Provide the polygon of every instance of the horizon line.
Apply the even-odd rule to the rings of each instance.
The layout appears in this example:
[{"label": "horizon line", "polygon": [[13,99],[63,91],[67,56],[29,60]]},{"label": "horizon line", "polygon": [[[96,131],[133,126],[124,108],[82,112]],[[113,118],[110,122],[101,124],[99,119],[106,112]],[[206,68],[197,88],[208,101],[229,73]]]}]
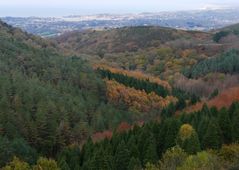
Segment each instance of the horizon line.
[{"label": "horizon line", "polygon": [[178,10],[167,10],[157,11],[159,12],[154,11],[134,12],[122,12],[124,13],[116,12],[101,12],[97,13],[81,14],[74,14],[58,15],[50,15],[46,16],[34,15],[23,16],[15,15],[0,15],[0,18],[20,18],[54,18],[69,17],[86,16],[91,16],[108,15],[117,15],[121,16],[126,15],[131,15],[148,14],[152,14],[169,13],[187,12],[193,12],[210,11],[214,11],[227,10],[231,9],[235,10],[239,8],[239,6],[230,7],[228,6],[229,7],[217,8],[213,9],[213,8],[204,9],[204,8],[195,9],[187,10],[189,9],[182,10],[184,9]]}]

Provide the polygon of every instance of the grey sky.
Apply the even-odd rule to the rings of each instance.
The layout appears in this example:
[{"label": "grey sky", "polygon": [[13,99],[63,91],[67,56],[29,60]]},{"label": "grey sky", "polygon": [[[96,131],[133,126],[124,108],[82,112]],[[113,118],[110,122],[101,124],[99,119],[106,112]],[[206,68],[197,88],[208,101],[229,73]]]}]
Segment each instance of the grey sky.
[{"label": "grey sky", "polygon": [[75,14],[85,14],[108,13],[128,13],[151,12],[169,11],[182,10],[190,10],[199,9],[205,7],[214,7],[235,6],[239,6],[239,0],[0,0],[0,16],[59,16]]}]

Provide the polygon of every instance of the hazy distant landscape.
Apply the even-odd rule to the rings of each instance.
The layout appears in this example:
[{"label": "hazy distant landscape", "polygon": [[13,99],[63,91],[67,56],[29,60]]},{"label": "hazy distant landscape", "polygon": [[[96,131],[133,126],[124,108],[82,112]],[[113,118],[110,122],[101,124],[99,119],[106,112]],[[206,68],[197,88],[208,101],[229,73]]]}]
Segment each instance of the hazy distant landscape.
[{"label": "hazy distant landscape", "polygon": [[115,28],[131,26],[157,26],[170,27],[178,29],[189,30],[195,30],[206,31],[223,27],[234,24],[239,22],[239,8],[231,8],[229,9],[207,9],[191,11],[168,12],[150,13],[128,14],[110,14],[88,15],[78,15],[58,17],[46,17],[42,18],[38,17],[6,17],[0,18],[4,21],[9,24],[14,26],[19,27],[28,32],[45,37],[59,35],[65,32],[80,30],[93,29],[100,30],[110,28]]},{"label": "hazy distant landscape", "polygon": [[11,0],[9,1],[0,1],[0,163],[0,170],[239,170],[239,9],[237,0],[193,0],[168,1],[152,0],[122,0],[118,1],[100,0],[46,0]]}]

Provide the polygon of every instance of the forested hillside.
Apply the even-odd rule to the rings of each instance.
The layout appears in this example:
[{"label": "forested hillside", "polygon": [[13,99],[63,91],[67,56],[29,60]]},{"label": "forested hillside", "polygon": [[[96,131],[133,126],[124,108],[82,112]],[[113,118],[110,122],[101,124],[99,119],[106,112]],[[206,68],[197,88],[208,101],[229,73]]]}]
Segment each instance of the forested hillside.
[{"label": "forested hillside", "polygon": [[[88,59],[94,64],[109,65],[115,68],[120,68],[124,71],[112,69],[108,67],[98,68],[98,71],[105,80],[107,87],[107,94],[109,101],[115,105],[123,102],[131,110],[145,112],[156,109],[160,110],[161,106],[153,102],[167,103],[161,112],[160,118],[156,115],[152,114],[159,122],[145,124],[142,128],[136,127],[123,134],[114,133],[112,137],[94,145],[91,140],[82,148],[80,165],[84,169],[92,169],[96,168],[105,169],[146,169],[150,170],[165,169],[223,169],[238,168],[238,161],[237,156],[239,152],[237,144],[231,144],[239,141],[235,137],[237,123],[235,122],[237,118],[232,116],[238,104],[234,104],[227,111],[223,106],[228,108],[233,101],[238,100],[235,94],[225,97],[228,88],[237,87],[239,83],[237,65],[238,51],[232,48],[237,48],[237,37],[236,26],[220,30],[208,33],[179,31],[165,28],[146,27],[117,29],[102,31],[77,32],[64,35],[56,39],[62,48],[64,53],[81,52],[96,57]],[[169,88],[155,84],[148,79],[135,79],[136,76],[127,72],[140,72],[156,76],[169,82]],[[198,113],[182,114],[180,110],[190,110],[190,108],[197,108]],[[162,101],[167,97],[175,97],[171,102]],[[208,102],[210,109],[202,105]],[[232,155],[231,159],[227,158],[228,153]],[[175,118],[175,113],[180,116]],[[163,99],[157,99],[156,95]],[[212,148],[212,151],[204,151]],[[86,46],[83,42],[88,42]],[[220,111],[212,106],[216,106]]]},{"label": "forested hillside", "polygon": [[[82,32],[74,32],[49,40],[34,36],[0,22],[0,167],[4,170],[96,170],[156,170],[160,169],[184,170],[193,169],[197,170],[226,169],[238,169],[239,141],[239,108],[237,91],[239,83],[238,68],[238,61],[239,51],[222,39],[217,41],[213,40],[218,32],[195,32],[156,27],[133,27],[98,31],[90,30]],[[235,90],[228,90],[230,95],[226,95],[228,87]],[[222,102],[223,97],[226,101]]]},{"label": "forested hillside", "polygon": [[222,54],[219,56],[212,58],[204,60],[194,65],[191,69],[185,70],[184,70],[183,74],[190,78],[197,78],[208,74],[209,73],[216,73],[214,72],[229,74],[234,74],[239,72],[239,51],[237,50],[231,50],[227,52]]},{"label": "forested hillside", "polygon": [[[81,162],[73,164],[70,161],[74,157],[70,157],[69,162],[61,162],[62,157],[66,156],[65,152],[59,157],[59,161],[65,166],[74,169],[74,167],[80,166],[84,169],[118,169],[116,170],[139,169],[144,168],[148,170],[169,169],[175,169],[177,168],[185,170],[192,169],[207,169],[209,170],[218,168],[223,169],[235,169],[239,168],[239,161],[238,157],[239,148],[238,144],[230,144],[239,141],[238,124],[239,113],[238,110],[239,106],[238,103],[234,103],[228,110],[224,108],[220,110],[213,108],[209,109],[205,105],[202,110],[191,114],[184,114],[179,117],[167,118],[160,122],[153,122],[146,124],[142,127],[136,126],[124,133],[115,133],[111,138],[95,144],[90,140],[85,144],[78,158]],[[68,154],[74,152],[73,150],[68,150]],[[160,162],[157,161],[161,158]]]},{"label": "forested hillside", "polygon": [[208,58],[224,50],[224,46],[213,41],[213,33],[191,31],[187,31],[158,27],[146,27],[129,27],[116,29],[112,29],[99,31],[95,30],[79,32],[70,32],[54,39],[60,46],[63,53],[70,54],[86,54],[92,62],[101,63],[112,65],[129,70],[138,70],[155,75],[167,80],[172,80],[176,73],[180,72],[185,67],[189,67],[206,58]]},{"label": "forested hillside", "polygon": [[74,144],[80,145],[93,133],[101,130],[114,128],[122,121],[129,121],[132,114],[126,110],[119,107],[114,107],[107,102],[106,91],[106,86],[99,75],[94,72],[87,62],[77,57],[65,57],[58,54],[56,49],[53,45],[42,39],[22,32],[21,30],[11,27],[1,22],[0,27],[0,82],[1,86],[0,91],[0,167],[11,161],[14,155],[32,164],[40,155],[54,158],[63,147]]},{"label": "forested hillside", "polygon": [[[214,34],[213,39],[215,42],[220,43],[236,43],[238,44],[239,39],[238,35],[239,37],[239,24],[234,24],[236,25],[232,25],[221,29]],[[231,41],[233,40],[234,42]]]},{"label": "forested hillside", "polygon": [[[238,144],[234,143],[239,141],[238,123],[239,117],[238,111],[239,107],[238,103],[234,103],[228,110],[224,108],[220,110],[213,108],[210,109],[206,106],[200,111],[190,114],[183,114],[178,117],[165,118],[160,122],[150,122],[141,127],[135,125],[134,127],[123,132],[115,132],[112,137],[96,143],[89,139],[81,149],[75,146],[71,146],[65,149],[58,155],[57,159],[58,167],[64,170],[73,169],[80,169],[89,170],[93,169],[112,170],[136,170],[143,169],[147,170],[176,169],[188,170],[189,169],[204,169],[208,170],[215,169],[239,169],[238,158],[239,148]],[[15,159],[5,169],[19,165],[24,166],[28,166],[30,170],[29,164]]]},{"label": "forested hillside", "polygon": [[97,72],[105,79],[107,86],[107,95],[109,100],[117,105],[118,103],[123,102],[131,109],[135,109],[134,110],[148,113],[150,111],[155,110],[159,113],[165,109],[169,107],[173,107],[173,110],[180,110],[190,105],[195,103],[201,99],[194,94],[191,94],[185,91],[183,91],[177,88],[173,88],[168,84],[161,80],[157,78],[152,79],[151,76],[142,78],[143,77],[135,75],[142,75],[147,76],[143,74],[130,74],[123,70],[117,69],[113,69],[109,67],[103,68],[105,67],[98,67]]},{"label": "forested hillside", "polygon": [[56,38],[57,41],[60,42],[63,47],[68,47],[69,45],[70,49],[74,48],[75,52],[79,52],[95,54],[102,52],[116,53],[128,51],[137,51],[140,49],[144,48],[157,46],[164,43],[180,38],[185,38],[190,37],[194,33],[186,33],[188,32],[173,29],[160,27],[148,27],[140,26],[138,27],[128,27],[98,31],[91,30],[83,32],[72,32],[64,34],[61,36]]}]

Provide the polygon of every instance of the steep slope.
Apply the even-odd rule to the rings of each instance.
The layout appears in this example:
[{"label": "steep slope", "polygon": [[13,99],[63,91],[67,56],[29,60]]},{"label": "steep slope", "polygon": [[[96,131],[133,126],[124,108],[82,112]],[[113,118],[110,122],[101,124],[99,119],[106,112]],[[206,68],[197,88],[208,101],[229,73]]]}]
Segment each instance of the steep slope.
[{"label": "steep slope", "polygon": [[[45,40],[41,38],[27,33],[22,31],[21,29],[13,27],[9,25],[8,25],[0,20],[0,27],[1,33],[2,45],[4,45],[5,41],[4,43],[3,39],[5,40],[9,39],[8,40],[12,38],[12,42],[13,40],[14,39],[22,43],[27,44],[27,46],[31,46],[30,47],[39,49],[40,48],[47,48],[53,50],[55,49],[58,50],[57,47],[57,46],[54,42],[47,40]],[[9,45],[8,43],[7,45]]]},{"label": "steep slope", "polygon": [[[147,75],[139,72],[128,72],[112,69],[112,73],[105,70],[101,70],[102,75],[97,71],[92,69],[88,62],[78,57],[66,57],[58,53],[58,48],[52,42],[27,34],[16,28],[12,27],[0,22],[0,82],[1,86],[0,91],[0,147],[0,156],[0,166],[2,167],[15,156],[30,163],[34,163],[39,155],[56,158],[56,155],[68,146],[74,145],[78,146],[82,145],[91,134],[106,130],[112,131],[122,122],[132,123],[160,118],[161,111],[171,105],[171,107],[178,107],[178,101],[190,100],[191,96],[183,95],[179,92],[172,90],[167,82]],[[108,80],[103,76],[105,72],[109,75]],[[26,152],[21,152],[21,147],[25,148]],[[115,80],[111,80],[112,76]]]},{"label": "steep slope", "polygon": [[[177,109],[181,110],[188,105],[197,102],[198,97],[177,89],[156,77],[139,72],[133,72],[109,67],[98,67],[94,71],[87,62],[78,57],[65,57],[58,53],[59,48],[50,42],[27,34],[18,29],[10,27],[4,23],[0,23],[0,156],[0,167],[11,161],[14,155],[31,164],[35,164],[37,157],[44,156],[57,159],[57,165],[63,169],[130,169],[153,166],[158,160],[170,148],[177,144],[189,154],[194,154],[204,149],[214,149],[216,152],[202,152],[204,158],[209,154],[215,154],[216,160],[225,153],[217,153],[223,144],[237,143],[239,139],[238,124],[238,104],[233,105],[229,110],[210,110],[205,107],[200,112],[193,114],[188,114],[177,117],[173,115]],[[208,44],[201,44],[207,41],[211,43],[211,35],[206,33],[189,32],[150,27],[138,28],[123,28],[122,33],[118,30],[109,30],[110,41],[106,42],[107,38],[104,33],[92,31],[83,34],[83,40],[79,39],[79,51],[73,53],[81,52],[93,55],[98,54],[101,62],[113,63],[109,62],[116,57],[125,56],[124,60],[128,60],[135,55],[139,55],[133,61],[139,65],[133,63],[119,62],[122,68],[129,68],[146,72],[151,70],[156,75],[165,76],[178,75],[185,66],[193,66],[201,60],[211,57],[209,54],[219,53],[218,49],[212,52],[210,48],[205,49]],[[215,105],[219,108],[230,105],[234,100],[238,100],[238,87],[223,93],[207,102],[211,107]],[[132,126],[127,123],[141,122],[142,118],[146,123],[142,127]],[[233,60],[238,57],[238,51],[233,51],[224,54],[231,56]],[[86,139],[93,133],[93,141],[104,140],[94,145],[90,137],[86,143]],[[155,120],[157,117],[158,122],[151,122],[147,124],[146,120]],[[74,49],[78,47],[72,44],[73,48],[68,51],[72,54]],[[180,154],[192,159],[180,149]],[[120,124],[115,134],[111,132]],[[213,72],[215,67],[210,67],[209,73]],[[71,42],[75,43],[76,34]],[[101,43],[108,47],[100,47]],[[107,56],[102,48],[107,50]],[[238,71],[233,66],[232,71]],[[228,61],[223,58],[222,63]],[[150,67],[157,67],[156,71]],[[115,33],[116,39],[111,33]],[[66,46],[60,50],[66,50]],[[232,162],[238,163],[237,159]],[[232,135],[232,128],[235,132]],[[213,59],[209,61],[214,63]],[[14,164],[14,160],[10,165]]]},{"label": "steep slope", "polygon": [[[65,57],[55,51],[57,51],[52,43],[45,40],[25,33],[18,29],[8,26],[0,21],[0,167],[7,163],[16,155],[21,159],[33,163],[38,155],[54,157],[60,150],[66,146],[74,144],[80,144],[86,140],[93,132],[116,127],[121,121],[130,119],[130,114],[126,111],[107,104],[105,83],[102,80],[93,70],[87,62],[77,57]],[[23,146],[24,152],[20,151]]]}]

